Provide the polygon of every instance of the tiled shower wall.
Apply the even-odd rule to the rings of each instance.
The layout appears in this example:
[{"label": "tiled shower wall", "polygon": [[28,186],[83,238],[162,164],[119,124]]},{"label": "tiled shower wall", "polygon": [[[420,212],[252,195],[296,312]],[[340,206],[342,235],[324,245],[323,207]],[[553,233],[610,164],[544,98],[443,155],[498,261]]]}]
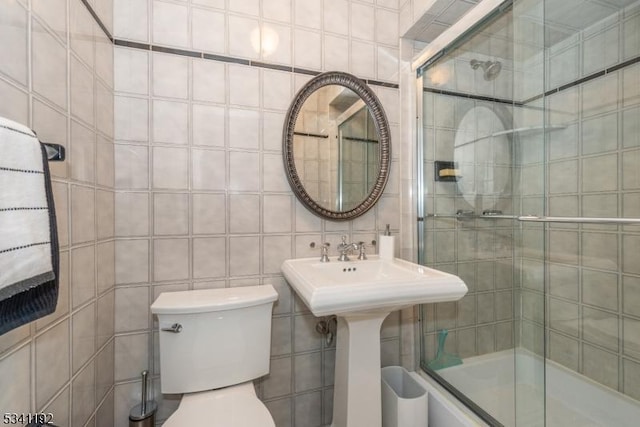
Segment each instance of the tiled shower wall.
[{"label": "tiled shower wall", "polygon": [[[564,85],[569,86],[546,97],[548,126],[554,127],[547,136],[547,163],[545,169],[542,146],[534,147],[522,154],[523,177],[533,184],[526,191],[522,202],[535,209],[545,203],[550,216],[611,217],[640,217],[640,149],[638,121],[640,114],[640,65],[627,63],[639,57],[640,8],[635,5],[565,39],[547,50],[548,91]],[[543,235],[540,227],[527,227],[524,235],[523,284],[523,331],[525,342],[541,342],[544,319],[547,326],[547,354],[549,358],[602,384],[640,400],[640,256],[640,232],[637,226],[552,224]],[[607,73],[580,84],[572,83],[606,69]],[[546,248],[546,271],[543,261]]]},{"label": "tiled shower wall", "polygon": [[[0,336],[0,412],[26,413],[38,411],[53,412],[54,424],[62,426],[113,426],[114,309],[113,74],[113,48],[111,42],[90,13],[88,7],[79,0],[1,0],[0,5],[0,107],[0,114],[33,128],[41,140],[64,145],[67,151],[66,162],[50,163],[60,242],[60,289],[58,305],[55,313]],[[112,3],[108,0],[93,0],[89,4],[108,30],[112,25]]]},{"label": "tiled shower wall", "polygon": [[[399,89],[372,85],[383,104],[391,124],[393,144],[392,175],[381,200],[373,210],[354,221],[338,223],[320,220],[298,203],[289,188],[282,163],[281,134],[285,113],[297,90],[311,78],[305,71],[337,70],[392,84],[398,84],[397,1],[262,0],[229,2],[211,0],[178,1],[116,0],[114,25],[116,39],[140,44],[115,47],[116,278],[115,401],[116,426],[126,426],[128,410],[139,398],[139,372],[148,367],[154,374],[154,391],[161,404],[159,420],[165,419],[177,406],[178,396],[161,396],[156,331],[148,306],[160,292],[215,287],[273,284],[281,295],[274,309],[270,374],[258,383],[258,392],[280,426],[318,426],[331,423],[334,352],[315,331],[316,320],[293,294],[280,273],[280,262],[289,257],[318,256],[320,244],[328,240],[334,249],[344,233],[353,241],[373,241],[388,222],[396,235],[400,226],[399,144]],[[385,323],[382,334],[383,364],[399,364],[401,358],[399,316],[396,312]],[[273,51],[255,49],[250,36],[258,37],[261,30],[265,40],[278,40]],[[193,52],[225,56],[192,57]],[[157,46],[184,50],[159,52]]]}]

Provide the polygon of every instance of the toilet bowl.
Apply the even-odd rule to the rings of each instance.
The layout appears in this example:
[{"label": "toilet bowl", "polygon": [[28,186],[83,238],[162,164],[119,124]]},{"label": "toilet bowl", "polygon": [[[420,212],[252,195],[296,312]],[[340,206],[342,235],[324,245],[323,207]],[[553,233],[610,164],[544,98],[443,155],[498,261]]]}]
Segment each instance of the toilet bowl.
[{"label": "toilet bowl", "polygon": [[160,334],[159,348],[160,358],[161,389],[163,393],[183,394],[179,407],[163,425],[167,427],[203,426],[210,427],[274,427],[275,423],[266,407],[257,397],[252,380],[269,373],[272,306],[278,295],[271,285],[161,293],[151,307],[151,312],[157,315]]},{"label": "toilet bowl", "polygon": [[166,427],[204,426],[209,427],[276,427],[273,419],[264,404],[258,399],[252,381],[238,385],[212,391],[185,394],[182,399],[178,408],[162,426]]}]

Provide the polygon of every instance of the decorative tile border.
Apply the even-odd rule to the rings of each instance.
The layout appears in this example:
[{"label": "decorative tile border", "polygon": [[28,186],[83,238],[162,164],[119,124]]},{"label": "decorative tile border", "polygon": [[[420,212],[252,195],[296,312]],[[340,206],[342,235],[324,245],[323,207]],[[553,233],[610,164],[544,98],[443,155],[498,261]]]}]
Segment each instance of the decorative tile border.
[{"label": "decorative tile border", "polygon": [[[222,55],[205,53],[203,52],[181,49],[123,40],[114,38],[99,17],[87,0],[81,0],[107,37],[114,45],[138,49],[197,58],[244,65],[293,73],[315,76],[322,73],[319,71],[289,66],[275,64]],[[385,82],[369,79],[361,79],[369,85],[399,89],[399,84]]]}]

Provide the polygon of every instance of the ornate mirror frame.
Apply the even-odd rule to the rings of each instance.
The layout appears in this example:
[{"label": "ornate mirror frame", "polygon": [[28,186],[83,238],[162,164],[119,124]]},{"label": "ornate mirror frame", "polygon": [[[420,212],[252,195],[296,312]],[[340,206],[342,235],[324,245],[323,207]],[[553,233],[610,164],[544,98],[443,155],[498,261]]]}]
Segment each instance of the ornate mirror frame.
[{"label": "ornate mirror frame", "polygon": [[[302,204],[313,213],[322,218],[330,220],[341,221],[351,220],[362,215],[372,208],[381,196],[388,180],[391,160],[391,145],[390,130],[387,118],[380,101],[375,94],[364,81],[350,74],[342,72],[325,72],[312,79],[298,92],[289,108],[284,122],[283,135],[283,157],[285,170],[290,185],[295,195]],[[293,152],[293,144],[295,124],[304,103],[316,90],[329,85],[337,85],[345,87],[356,93],[363,101],[373,117],[379,138],[379,168],[376,180],[371,191],[359,205],[352,209],[344,211],[334,211],[320,206],[307,192],[296,170]]]}]

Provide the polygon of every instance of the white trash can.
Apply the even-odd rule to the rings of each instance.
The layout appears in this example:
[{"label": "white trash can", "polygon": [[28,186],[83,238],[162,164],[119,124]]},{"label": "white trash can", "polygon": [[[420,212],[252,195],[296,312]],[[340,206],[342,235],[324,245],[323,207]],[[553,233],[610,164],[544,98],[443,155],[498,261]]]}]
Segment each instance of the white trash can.
[{"label": "white trash can", "polygon": [[422,386],[411,376],[407,370],[399,366],[389,366],[382,369],[381,377],[382,379],[382,427],[428,427],[428,394],[426,389]]}]

